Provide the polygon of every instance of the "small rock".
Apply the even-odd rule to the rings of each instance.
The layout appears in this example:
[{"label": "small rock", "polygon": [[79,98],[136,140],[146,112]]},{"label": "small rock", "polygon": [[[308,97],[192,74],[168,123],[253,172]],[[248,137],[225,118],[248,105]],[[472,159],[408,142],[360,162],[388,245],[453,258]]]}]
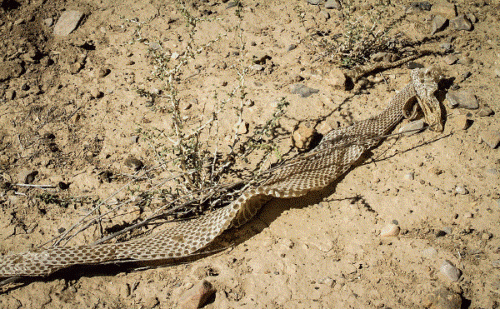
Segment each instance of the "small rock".
[{"label": "small rock", "polygon": [[461,15],[457,17],[450,20],[450,27],[454,30],[462,30],[471,31],[473,27],[472,28],[472,23],[464,16],[466,15]]},{"label": "small rock", "polygon": [[441,288],[436,291],[427,295],[424,300],[423,304],[425,308],[434,309],[460,309],[462,306],[462,297],[457,293],[450,291],[445,288]]},{"label": "small rock", "polygon": [[430,247],[428,248],[427,248],[422,251],[422,255],[426,258],[430,259],[435,257],[437,253],[437,250],[435,248],[431,247]]},{"label": "small rock", "polygon": [[466,17],[470,22],[475,23],[478,21],[476,16],[472,13],[468,13],[467,12]]},{"label": "small rock", "polygon": [[70,73],[72,74],[76,74],[82,69],[83,65],[79,62],[75,62],[70,65]]},{"label": "small rock", "polygon": [[329,13],[325,11],[321,11],[320,13],[322,17],[326,20],[328,20],[330,18],[330,14]]},{"label": "small rock", "polygon": [[309,4],[314,5],[319,5],[320,1],[321,0],[306,0]]},{"label": "small rock", "polygon": [[463,217],[469,219],[474,217],[474,213],[473,215],[471,212],[468,212],[464,213]]},{"label": "small rock", "polygon": [[310,88],[302,84],[295,84],[290,86],[290,90],[292,94],[300,94],[300,96],[304,98],[309,96],[315,93],[319,93],[319,89]]},{"label": "small rock", "polygon": [[419,119],[419,120],[411,122],[401,127],[398,132],[400,133],[404,133],[406,135],[412,135],[417,133],[421,131],[425,128],[425,124],[423,119]]},{"label": "small rock", "polygon": [[472,120],[468,119],[469,118],[465,115],[459,115],[455,117],[454,116],[453,121],[454,127],[459,130],[466,130],[471,126],[472,122]]},{"label": "small rock", "polygon": [[157,297],[153,296],[146,298],[143,302],[141,307],[145,309],[151,309],[157,307],[160,303]]},{"label": "small rock", "polygon": [[136,171],[140,170],[144,165],[142,161],[132,156],[130,156],[125,160],[124,164],[129,167],[135,170]]},{"label": "small rock", "polygon": [[78,11],[66,11],[61,14],[61,15],[59,19],[54,27],[54,34],[60,36],[66,36],[76,29],[79,23],[83,17],[83,13],[82,13]]},{"label": "small rock", "polygon": [[410,6],[417,9],[426,11],[430,11],[432,6],[429,2],[425,1],[420,1],[422,2],[414,2],[410,3]]},{"label": "small rock", "polygon": [[448,65],[452,65],[456,63],[459,59],[456,55],[451,54],[447,56],[443,59],[446,64]]},{"label": "small rock", "polygon": [[247,134],[249,130],[249,123],[244,121],[243,121],[236,125],[236,129],[237,133],[241,135],[242,134]]},{"label": "small rock", "polygon": [[387,225],[381,230],[380,235],[382,237],[391,237],[398,236],[400,232],[400,227],[397,225],[392,223]]},{"label": "small rock", "polygon": [[316,130],[312,128],[310,128],[302,124],[293,132],[292,136],[293,144],[300,150],[307,150],[311,147],[311,143],[316,135]]},{"label": "small rock", "polygon": [[131,143],[136,144],[134,143],[138,143],[139,139],[139,136],[131,136],[130,139]]},{"label": "small rock", "polygon": [[494,111],[488,106],[486,105],[482,107],[481,108],[478,112],[478,116],[482,117],[486,117],[491,116],[495,114]]},{"label": "small rock", "polygon": [[404,179],[407,180],[414,180],[414,172],[408,172],[410,173],[406,173],[404,176]]},{"label": "small rock", "polygon": [[51,27],[53,24],[53,18],[47,18],[43,20],[44,24],[48,27]]},{"label": "small rock", "polygon": [[451,108],[458,107],[468,109],[478,109],[479,105],[476,96],[467,91],[448,91],[446,98]]},{"label": "small rock", "polygon": [[8,89],[5,93],[5,99],[9,101],[9,100],[13,100],[14,99],[16,94],[15,90],[11,89]]},{"label": "small rock", "polygon": [[488,240],[492,238],[493,236],[492,234],[488,232],[484,232],[483,234],[482,232],[481,238],[484,240]]},{"label": "small rock", "polygon": [[179,307],[183,309],[195,309],[200,308],[204,306],[208,300],[216,291],[212,284],[205,279],[191,289],[187,291],[181,297],[180,305]]},{"label": "small rock", "polygon": [[429,168],[429,172],[437,176],[438,176],[444,173],[445,172],[441,169],[437,167],[433,166],[434,167]]},{"label": "small rock", "polygon": [[325,8],[328,9],[335,9],[340,10],[342,9],[341,2],[340,4],[339,0],[327,0],[325,4]]},{"label": "small rock", "polygon": [[295,44],[291,44],[287,47],[287,51],[291,51],[295,49],[296,49],[297,46]]},{"label": "small rock", "polygon": [[480,135],[481,141],[484,141],[490,148],[494,149],[500,145],[500,133],[497,131],[487,130],[489,131],[482,131]]},{"label": "small rock", "polygon": [[236,1],[231,1],[233,2],[229,2],[226,7],[226,9],[228,9],[238,6],[238,2]]},{"label": "small rock", "polygon": [[97,88],[93,88],[90,90],[90,94],[92,98],[102,98],[104,95],[104,93]]},{"label": "small rock", "polygon": [[450,261],[446,260],[445,260],[441,266],[440,269],[441,273],[446,276],[446,277],[452,281],[456,282],[460,279],[461,275],[461,271],[453,265]]},{"label": "small rock", "polygon": [[327,83],[335,90],[346,90],[347,80],[347,79],[343,71],[337,68],[333,68],[335,69],[330,70],[327,77],[325,78]]},{"label": "small rock", "polygon": [[99,67],[98,73],[98,77],[102,78],[103,77],[107,76],[111,71],[109,68],[105,68],[101,67],[100,69]]},{"label": "small rock", "polygon": [[446,52],[451,51],[453,48],[452,44],[448,43],[444,42],[446,43],[442,43],[440,46],[440,48],[444,50]]},{"label": "small rock", "polygon": [[250,65],[249,68],[254,71],[263,71],[264,69],[264,67],[262,65],[258,64],[252,64],[254,65]]},{"label": "small rock", "polygon": [[433,19],[431,23],[431,34],[434,34],[445,29],[448,23],[448,19],[440,15],[436,15]]},{"label": "small rock", "polygon": [[462,195],[467,195],[469,192],[465,187],[461,185],[457,185],[455,189],[456,193]]},{"label": "small rock", "polygon": [[38,171],[26,170],[22,171],[18,174],[18,179],[19,183],[24,184],[30,184],[34,181],[36,176],[38,175]]},{"label": "small rock", "polygon": [[449,3],[442,1],[443,2],[436,3],[432,5],[431,12],[432,14],[437,15],[441,15],[446,18],[450,19],[456,17],[457,14],[456,9],[456,5],[451,3]]}]

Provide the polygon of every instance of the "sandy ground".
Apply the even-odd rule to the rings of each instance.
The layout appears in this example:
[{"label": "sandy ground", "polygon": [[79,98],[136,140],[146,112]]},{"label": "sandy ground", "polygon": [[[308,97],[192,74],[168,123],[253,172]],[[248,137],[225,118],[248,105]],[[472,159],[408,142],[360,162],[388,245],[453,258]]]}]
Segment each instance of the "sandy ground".
[{"label": "sandy ground", "polygon": [[[474,20],[472,31],[455,30],[452,25],[431,35],[435,15],[454,18],[434,4],[431,11],[410,8],[410,1],[346,1],[339,11],[303,1],[166,1],[25,1],[1,0],[0,85],[0,254],[28,251],[61,234],[98,203],[129,182],[134,172],[126,163],[131,155],[150,168],[160,163],[163,149],[172,147],[172,117],[166,84],[174,87],[186,132],[205,123],[213,112],[218,112],[217,130],[201,136],[209,150],[217,144],[221,153],[228,153],[237,122],[248,123],[248,130],[239,130],[243,139],[271,119],[281,97],[289,104],[280,120],[281,130],[276,144],[281,153],[296,154],[289,135],[300,124],[316,128],[321,133],[382,112],[392,95],[409,81],[406,65],[363,78],[359,93],[340,88],[333,76],[347,59],[354,65],[374,63],[371,53],[390,51],[397,58],[414,49],[433,51],[414,63],[439,66],[449,83],[439,94],[447,115],[444,133],[426,132],[385,140],[367,160],[325,191],[299,199],[271,201],[252,223],[223,235],[221,241],[231,248],[185,263],[143,270],[117,269],[58,275],[21,284],[4,286],[0,298],[1,308],[177,308],[185,291],[205,278],[218,290],[204,308],[456,308],[457,304],[437,298],[435,293],[461,300],[462,308],[500,308],[500,152],[481,141],[500,132],[497,115],[483,112],[487,105],[495,113],[500,112],[498,97],[500,69],[499,7],[497,1],[455,1],[457,13]],[[126,216],[76,236],[70,245],[89,243],[112,231],[106,228],[127,224],[153,210],[155,203],[140,208],[132,203]],[[168,170],[158,170],[112,197],[114,202],[126,200],[168,176]],[[69,36],[54,36],[54,25],[64,10],[77,10],[85,15],[78,26]],[[476,96],[481,109],[450,108],[445,91],[459,89]],[[348,59],[338,51],[338,42],[350,38],[354,48],[367,52],[363,57]],[[385,37],[386,48],[369,49],[367,33],[380,37],[379,29],[389,29]],[[305,98],[291,92],[290,87],[297,82],[320,91]],[[440,270],[446,260],[461,273],[455,282]],[[402,229],[397,237],[380,237],[381,230],[392,223]],[[160,78],[165,69],[178,68],[172,81]],[[24,183],[57,186],[53,189],[15,186]],[[260,158],[258,152],[247,165],[251,167]],[[271,156],[266,164],[279,160]]]}]

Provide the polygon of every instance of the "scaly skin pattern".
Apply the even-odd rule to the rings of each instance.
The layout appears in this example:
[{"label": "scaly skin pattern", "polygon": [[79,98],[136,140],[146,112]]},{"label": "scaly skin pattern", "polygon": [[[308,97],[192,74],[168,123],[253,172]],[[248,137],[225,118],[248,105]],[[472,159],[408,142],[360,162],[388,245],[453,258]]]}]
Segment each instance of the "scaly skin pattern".
[{"label": "scaly skin pattern", "polygon": [[0,258],[0,277],[23,276],[47,276],[58,270],[74,265],[95,264],[116,261],[147,261],[176,259],[193,254],[204,248],[227,229],[241,226],[252,218],[264,204],[273,198],[289,198],[302,196],[311,191],[320,190],[326,187],[358,162],[362,154],[379,143],[381,137],[388,134],[404,117],[408,112],[412,100],[416,97],[430,127],[442,131],[441,110],[434,93],[437,89],[437,83],[432,70],[418,69],[411,72],[412,81],[392,98],[387,109],[377,116],[354,124],[348,127],[334,130],[327,134],[315,149],[269,171],[259,185],[249,188],[236,200],[227,206],[189,221],[180,222],[173,227],[150,236],[120,243],[91,246],[65,247],[55,247],[39,251],[7,255]]}]

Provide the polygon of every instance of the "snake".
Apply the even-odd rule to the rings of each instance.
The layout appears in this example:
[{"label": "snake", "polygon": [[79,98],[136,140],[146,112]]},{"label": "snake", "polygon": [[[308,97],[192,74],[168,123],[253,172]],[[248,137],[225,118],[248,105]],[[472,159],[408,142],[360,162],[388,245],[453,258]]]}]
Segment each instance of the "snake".
[{"label": "snake", "polygon": [[319,144],[308,152],[300,154],[287,163],[272,169],[262,181],[245,189],[239,197],[227,205],[190,220],[182,221],[167,229],[147,236],[123,242],[63,247],[53,247],[20,253],[8,254],[0,257],[0,278],[19,277],[41,277],[50,275],[57,271],[76,265],[96,265],[118,261],[132,261],[145,262],[162,260],[167,261],[187,257],[204,249],[226,230],[240,227],[254,217],[266,203],[275,198],[294,198],[304,196],[310,192],[324,189],[357,164],[366,152],[380,143],[383,137],[390,133],[404,118],[414,118],[419,106],[429,127],[436,131],[443,131],[443,123],[441,105],[435,96],[440,76],[433,67],[415,69],[410,71],[411,81],[391,98],[386,109],[374,117],[356,122],[348,126],[332,130],[323,136]]}]

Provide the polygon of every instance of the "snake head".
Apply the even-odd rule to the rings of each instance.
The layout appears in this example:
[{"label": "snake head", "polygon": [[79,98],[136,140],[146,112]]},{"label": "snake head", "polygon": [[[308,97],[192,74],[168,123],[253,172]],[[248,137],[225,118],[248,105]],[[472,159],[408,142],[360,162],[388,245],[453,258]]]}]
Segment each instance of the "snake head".
[{"label": "snake head", "polygon": [[442,112],[440,104],[434,94],[438,89],[438,83],[442,78],[443,75],[440,69],[431,66],[431,67],[423,69],[417,69],[412,72],[412,81],[417,94],[418,102],[419,105],[424,114],[425,119],[430,128],[435,131],[442,132],[444,128],[443,125]]}]

